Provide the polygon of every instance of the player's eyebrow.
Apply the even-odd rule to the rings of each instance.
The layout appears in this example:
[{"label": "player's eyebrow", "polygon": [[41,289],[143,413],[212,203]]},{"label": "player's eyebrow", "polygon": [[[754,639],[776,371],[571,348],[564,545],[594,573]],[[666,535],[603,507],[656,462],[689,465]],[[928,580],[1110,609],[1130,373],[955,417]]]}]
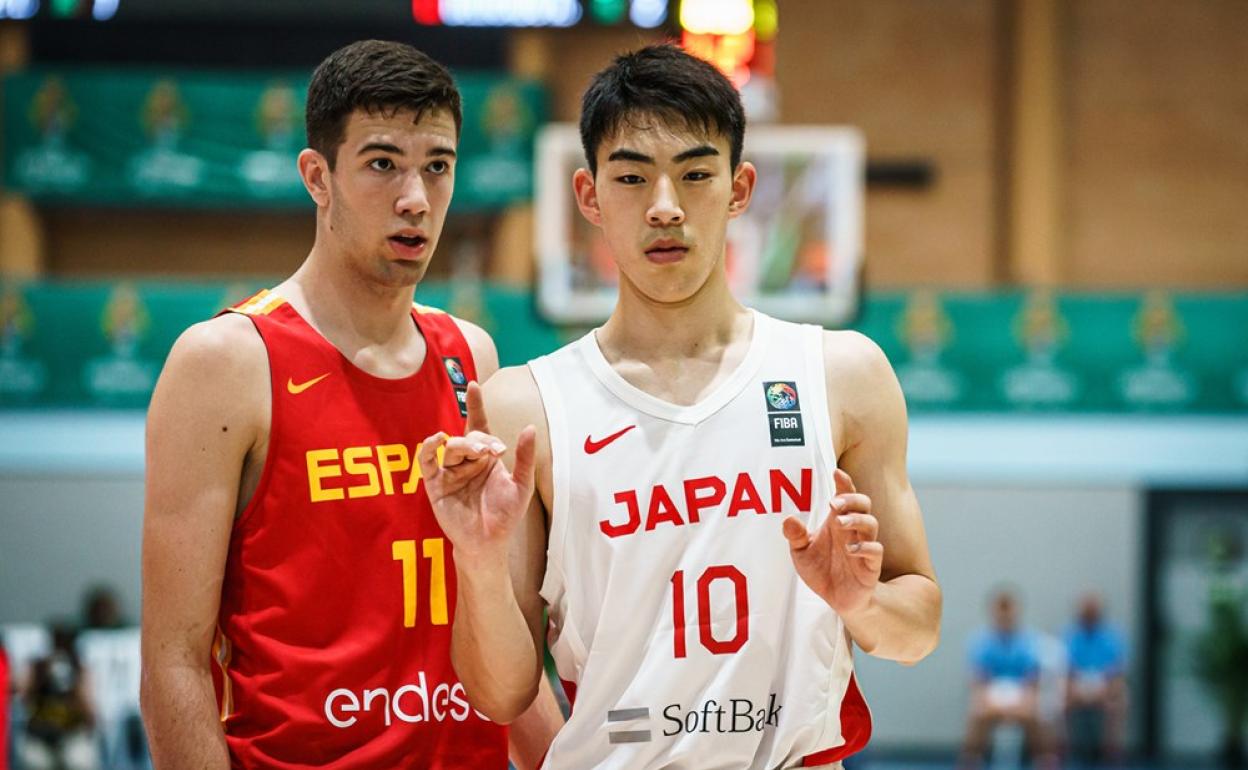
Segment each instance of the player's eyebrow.
[{"label": "player's eyebrow", "polygon": [[[679,163],[699,157],[719,156],[719,152],[713,145],[704,144],[683,151],[672,157],[673,162]],[[622,148],[614,151],[608,156],[608,162],[619,160],[655,164],[654,158],[634,150]]]},{"label": "player's eyebrow", "polygon": [[680,163],[692,159],[702,157],[717,156],[721,153],[713,146],[704,144],[684,151],[678,154],[673,157],[673,162]]},{"label": "player's eyebrow", "polygon": [[[406,154],[399,146],[385,142],[369,142],[360,148],[357,155],[363,155],[374,151],[390,153],[402,156]],[[453,158],[457,157],[456,149],[446,146],[435,146],[426,153],[427,156],[440,156]]]},{"label": "player's eyebrow", "polygon": [[654,158],[634,150],[628,149],[617,149],[610,154],[607,160],[610,162],[619,160],[628,161],[633,161],[642,163],[655,164]]},{"label": "player's eyebrow", "polygon": [[375,151],[385,152],[400,155],[404,155],[404,151],[396,145],[385,142],[369,142],[361,147],[356,155],[361,155]]}]

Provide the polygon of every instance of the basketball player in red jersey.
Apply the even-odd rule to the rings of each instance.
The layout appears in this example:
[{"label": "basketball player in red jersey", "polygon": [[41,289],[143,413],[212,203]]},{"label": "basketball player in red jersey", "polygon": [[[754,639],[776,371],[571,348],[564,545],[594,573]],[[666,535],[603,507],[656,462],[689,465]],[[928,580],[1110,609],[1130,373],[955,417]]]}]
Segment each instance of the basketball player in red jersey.
[{"label": "basketball player in red jersey", "polygon": [[[147,426],[147,480],[143,556],[143,711],[157,768],[507,768],[507,729],[471,708],[449,662],[451,617],[457,598],[457,557],[431,513],[415,458],[420,437],[436,432],[453,435],[444,450],[451,465],[501,451],[497,440],[475,432],[463,437],[465,386],[497,369],[497,354],[488,335],[474,325],[413,304],[413,293],[435,251],[451,198],[461,114],[459,93],[445,68],[407,45],[367,40],[338,50],[318,66],[307,93],[308,148],[298,155],[299,172],[317,208],[315,245],[300,268],[286,281],[183,333],[171,352],[151,402]],[[558,711],[548,699],[518,741],[517,763],[530,768],[554,730]]]},{"label": "basketball player in red jersey", "polygon": [[[516,442],[501,461],[489,455],[439,467],[434,436],[419,454],[435,513],[472,575],[463,572],[454,624],[453,660],[472,704],[500,722],[522,713],[539,689],[544,607],[550,611],[549,643],[561,676],[576,688],[572,715],[549,749],[544,768],[833,767],[867,742],[871,719],[853,676],[849,640],[871,655],[906,663],[919,662],[937,645],[941,604],[918,504],[906,475],[906,415],[901,389],[882,351],[860,334],[786,323],[740,306],[728,289],[724,264],[726,227],[749,204],[756,170],[741,158],[745,118],[735,89],[715,68],[671,46],[656,46],[623,56],[595,77],[582,102],[581,132],[588,168],[577,171],[572,182],[581,213],[601,230],[620,270],[618,305],[605,325],[547,357],[500,372],[483,388],[488,419],[471,417],[476,428]],[[537,493],[526,510],[513,502],[535,482]]]}]

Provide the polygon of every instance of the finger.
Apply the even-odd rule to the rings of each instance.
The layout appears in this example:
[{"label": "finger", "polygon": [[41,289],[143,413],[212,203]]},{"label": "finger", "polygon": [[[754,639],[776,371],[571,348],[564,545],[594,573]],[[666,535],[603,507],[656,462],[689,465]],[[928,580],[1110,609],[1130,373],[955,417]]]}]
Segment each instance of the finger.
[{"label": "finger", "polygon": [[876,540],[878,535],[878,520],[872,515],[860,513],[845,513],[835,517],[835,530],[843,534],[853,533],[863,540],[870,541]]},{"label": "finger", "polygon": [[487,432],[479,431],[468,431],[464,437],[468,440],[469,444],[475,447],[478,444],[484,445],[485,449],[497,456],[501,456],[506,450],[506,446],[504,442],[498,438]]},{"label": "finger", "polygon": [[782,526],[782,531],[789,543],[792,550],[799,551],[804,549],[810,544],[811,538],[807,529],[796,516],[790,515],[784,519]]},{"label": "finger", "polygon": [[837,495],[848,493],[852,493],[857,491],[853,481],[849,474],[841,468],[834,469],[834,478]]},{"label": "finger", "polygon": [[473,432],[467,436],[447,438],[446,448],[442,463],[442,468],[449,468],[471,460],[476,460],[489,456],[495,457],[501,454],[501,443],[489,435],[478,432]]},{"label": "finger", "polygon": [[876,541],[862,541],[860,542],[848,544],[846,548],[847,553],[852,557],[869,559],[882,559],[884,554],[884,548],[883,544]]},{"label": "finger", "polygon": [[839,494],[831,500],[831,506],[834,512],[838,514],[852,512],[871,513],[872,502],[870,497],[863,493],[847,493]]},{"label": "finger", "polygon": [[452,466],[444,466],[442,470],[442,479],[447,486],[452,488],[482,474],[489,473],[489,466],[498,460],[494,456],[489,454],[477,459],[469,459]]},{"label": "finger", "polygon": [[446,443],[448,436],[443,432],[438,432],[425,439],[421,444],[417,456],[423,479],[427,481],[434,478],[439,474],[440,468],[437,455],[438,449]]},{"label": "finger", "polygon": [[515,450],[515,459],[512,474],[513,479],[524,489],[531,490],[534,485],[536,458],[536,428],[530,424],[524,428],[517,438]]},{"label": "finger", "polygon": [[490,432],[486,415],[482,391],[479,385],[475,381],[468,383],[466,395],[467,412],[465,432],[475,431]]}]

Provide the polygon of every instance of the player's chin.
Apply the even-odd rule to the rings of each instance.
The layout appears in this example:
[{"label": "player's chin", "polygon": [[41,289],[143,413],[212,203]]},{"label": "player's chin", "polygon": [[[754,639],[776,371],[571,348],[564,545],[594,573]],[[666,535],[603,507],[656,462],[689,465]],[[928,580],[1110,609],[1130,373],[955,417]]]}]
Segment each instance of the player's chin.
[{"label": "player's chin", "polygon": [[422,280],[429,266],[429,258],[411,259],[396,259],[392,257],[384,260],[380,268],[378,278],[381,284],[392,287],[403,287],[414,286]]}]

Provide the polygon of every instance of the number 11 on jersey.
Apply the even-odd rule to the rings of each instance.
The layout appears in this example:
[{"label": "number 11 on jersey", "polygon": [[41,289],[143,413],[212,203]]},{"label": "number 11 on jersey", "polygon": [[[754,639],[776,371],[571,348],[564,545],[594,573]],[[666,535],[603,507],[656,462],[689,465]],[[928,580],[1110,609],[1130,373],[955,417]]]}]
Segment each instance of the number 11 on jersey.
[{"label": "number 11 on jersey", "polygon": [[[429,589],[430,621],[433,625],[445,625],[449,622],[446,583],[445,552],[445,540],[441,538],[427,538],[422,541],[423,556],[429,561],[430,585]],[[392,559],[402,563],[404,627],[411,628],[416,625],[417,605],[417,572],[418,564],[415,540],[401,540],[392,542]]]},{"label": "number 11 on jersey", "polygon": [[[749,639],[749,605],[746,576],[733,565],[717,565],[706,568],[696,582],[696,624],[698,628],[699,640],[703,647],[713,654],[732,654],[738,652]],[[712,625],[710,593],[711,587],[718,579],[731,582],[734,598],[735,631],[731,637],[723,640],[715,638]],[[678,659],[687,657],[687,632],[684,570],[677,570],[671,578],[673,615],[673,656]]]}]

